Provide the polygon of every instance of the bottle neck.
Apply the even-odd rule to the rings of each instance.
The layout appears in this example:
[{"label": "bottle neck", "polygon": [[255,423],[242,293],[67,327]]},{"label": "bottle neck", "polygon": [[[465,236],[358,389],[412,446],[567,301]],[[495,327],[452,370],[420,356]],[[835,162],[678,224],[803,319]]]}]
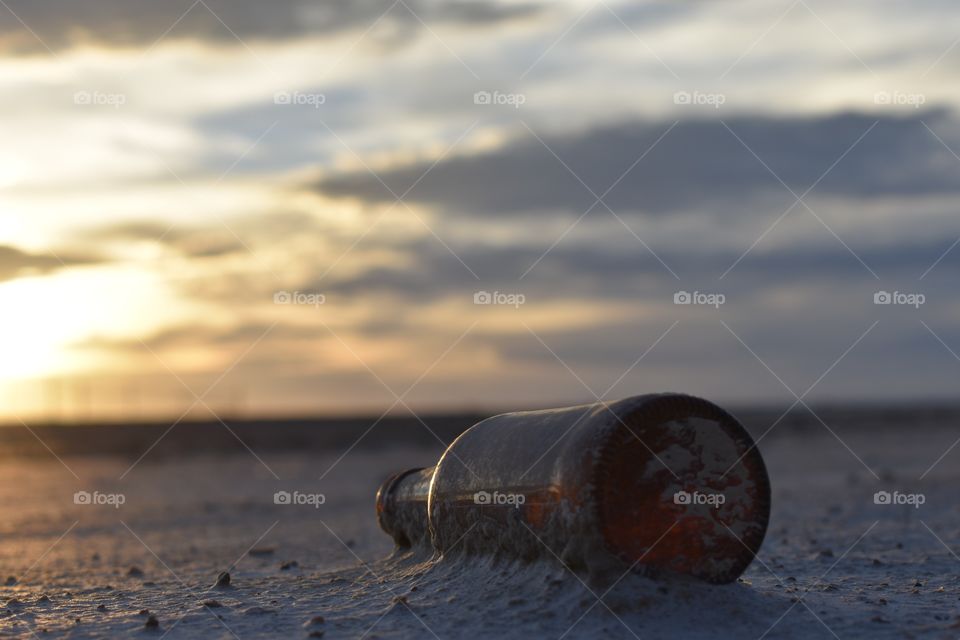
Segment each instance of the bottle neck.
[{"label": "bottle neck", "polygon": [[379,524],[383,530],[391,536],[399,547],[410,548],[428,537],[428,500],[435,467],[411,469],[394,475],[383,484],[377,493],[376,506]]}]

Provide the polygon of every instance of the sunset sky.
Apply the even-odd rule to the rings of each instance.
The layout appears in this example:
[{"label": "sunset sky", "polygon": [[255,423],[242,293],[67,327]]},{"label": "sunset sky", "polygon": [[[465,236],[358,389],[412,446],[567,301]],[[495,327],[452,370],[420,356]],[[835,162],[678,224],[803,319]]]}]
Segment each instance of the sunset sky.
[{"label": "sunset sky", "polygon": [[[0,15],[0,419],[115,419],[217,414],[265,415],[549,406],[663,390],[684,391],[731,403],[876,402],[955,398],[960,377],[960,118],[960,45],[947,0],[902,1],[686,2],[300,1],[2,0]],[[720,306],[674,304],[682,291],[725,296]],[[923,304],[874,304],[876,292],[916,301]],[[477,292],[499,293],[493,304],[474,304]]]}]

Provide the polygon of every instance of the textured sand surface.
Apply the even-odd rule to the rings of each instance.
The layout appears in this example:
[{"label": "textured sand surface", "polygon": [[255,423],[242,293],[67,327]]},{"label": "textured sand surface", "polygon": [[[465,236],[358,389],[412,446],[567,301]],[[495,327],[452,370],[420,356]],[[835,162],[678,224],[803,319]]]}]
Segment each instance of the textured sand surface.
[{"label": "textured sand surface", "polygon": [[[782,430],[761,441],[774,489],[772,524],[763,548],[741,583],[718,588],[679,580],[655,581],[629,574],[610,589],[574,575],[552,559],[533,565],[391,556],[391,541],[377,529],[372,502],[377,485],[391,470],[433,464],[440,449],[354,450],[337,462],[344,451],[268,453],[261,463],[250,453],[144,460],[120,481],[134,459],[74,457],[22,460],[0,461],[0,586],[10,577],[17,582],[0,588],[0,634],[17,637],[307,638],[322,633],[328,638],[564,638],[824,638],[879,637],[954,638],[960,636],[960,517],[956,493],[960,447],[943,458],[923,480],[919,479],[960,434],[947,424],[842,431],[848,449],[824,429],[802,432]],[[124,494],[123,506],[73,504],[76,490]],[[922,506],[874,504],[874,493],[881,489],[925,496]],[[325,494],[324,505],[275,505],[275,491]],[[230,570],[231,586],[213,587],[219,573]],[[145,628],[149,615],[157,616],[158,629]]]}]

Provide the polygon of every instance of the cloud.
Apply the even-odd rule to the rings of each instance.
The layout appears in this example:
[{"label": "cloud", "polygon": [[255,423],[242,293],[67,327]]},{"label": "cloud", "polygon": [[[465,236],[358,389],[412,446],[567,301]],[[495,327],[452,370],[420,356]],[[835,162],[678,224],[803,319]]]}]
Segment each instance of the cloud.
[{"label": "cloud", "polygon": [[[454,249],[482,278],[476,281],[432,235],[412,241],[373,234],[355,247],[359,265],[388,246],[400,257],[385,267],[371,261],[366,268],[337,270],[320,279],[332,256],[318,253],[297,264],[303,279],[290,278],[289,287],[325,293],[328,302],[320,310],[271,305],[277,281],[262,269],[233,281],[234,262],[198,261],[209,269],[201,278],[225,287],[222,300],[184,289],[184,296],[221,306],[231,319],[221,325],[202,318],[143,337],[154,352],[206,354],[195,375],[214,375],[268,331],[274,319],[281,321],[234,374],[234,381],[282,398],[296,381],[336,371],[363,382],[365,370],[322,325],[329,324],[365,357],[380,357],[374,368],[409,384],[421,371],[410,374],[403,366],[420,362],[424,352],[442,353],[473,320],[480,321],[445,363],[455,371],[479,361],[482,370],[458,379],[439,374],[425,389],[463,403],[481,388],[501,402],[544,403],[571,401],[586,392],[558,361],[557,355],[598,392],[607,389],[675,320],[681,322],[612,393],[612,398],[644,389],[681,389],[713,397],[753,401],[781,396],[786,392],[718,321],[722,318],[798,392],[806,388],[877,319],[882,321],[875,334],[851,355],[818,393],[873,397],[878,393],[864,381],[893,383],[896,371],[888,363],[922,358],[909,392],[941,388],[933,374],[951,363],[917,319],[922,316],[950,345],[957,341],[953,287],[960,265],[960,254],[949,254],[922,283],[917,278],[949,247],[956,235],[905,240],[894,235],[862,247],[854,238],[857,253],[884,278],[877,282],[839,242],[809,217],[796,218],[820,233],[773,249],[759,245],[724,282],[716,278],[741,252],[726,246],[673,244],[657,248],[683,277],[677,281],[631,237],[596,231],[562,241],[523,281],[517,278],[548,247],[512,237],[514,244],[456,243]],[[929,300],[923,310],[874,306],[874,291],[923,291]],[[524,293],[528,303],[519,309],[474,306],[472,296],[477,289]],[[673,305],[674,291],[723,291],[728,303],[719,309]],[[131,357],[146,352],[139,340],[105,337],[82,346]],[[317,231],[310,219],[290,219],[270,242]],[[376,385],[350,397],[367,399],[377,392]],[[550,347],[549,351],[520,323],[521,319]],[[258,221],[264,232],[271,228],[269,215]]]},{"label": "cloud", "polygon": [[195,323],[173,326],[142,339],[95,337],[76,345],[81,347],[136,352],[140,352],[147,348],[156,351],[173,348],[188,347],[246,347],[267,336],[274,341],[307,341],[328,335],[314,327],[300,326],[283,323],[273,325],[255,322],[223,327]]},{"label": "cloud", "polygon": [[307,233],[316,235],[328,230],[318,219],[306,213],[286,212],[267,213],[236,217],[216,223],[196,224],[172,224],[167,220],[145,219],[130,220],[88,228],[82,228],[76,231],[77,236],[87,242],[124,244],[137,243],[149,243],[161,245],[188,258],[214,258],[251,253],[254,246],[271,246],[278,242],[289,243],[296,237]]},{"label": "cloud", "polygon": [[[917,281],[948,248],[952,241],[932,239],[907,243],[892,238],[886,243],[856,249],[856,257],[824,230],[819,243],[766,250],[761,247],[747,255],[726,280],[718,277],[739,259],[746,248],[715,250],[708,248],[693,253],[683,246],[663,247],[658,255],[680,273],[680,281],[672,277],[655,257],[640,246],[617,245],[614,241],[561,243],[544,256],[547,247],[517,246],[478,246],[457,248],[457,255],[481,277],[478,281],[443,247],[430,239],[405,247],[412,259],[388,267],[378,266],[349,275],[302,282],[301,289],[326,293],[330,300],[388,299],[413,304],[458,297],[467,302],[476,290],[497,290],[524,293],[531,302],[590,300],[622,301],[625,297],[646,304],[669,301],[674,290],[696,288],[697,284],[736,295],[740,299],[759,299],[771,293],[831,285],[853,288],[866,284],[880,288],[891,279],[936,288],[943,287],[942,279],[952,280],[960,267],[960,256],[946,255],[925,284]],[[857,258],[869,265],[884,281],[878,284]],[[523,279],[519,278],[540,258],[544,258]]]},{"label": "cloud", "polygon": [[[545,145],[526,132],[494,151],[446,158],[430,171],[431,162],[423,161],[378,172],[380,180],[364,170],[327,175],[312,186],[330,197],[347,197],[369,202],[393,202],[391,191],[401,193],[416,184],[404,200],[437,208],[449,216],[458,212],[497,216],[537,212],[561,212],[578,216],[594,204],[595,197],[612,187],[604,201],[618,213],[656,215],[697,208],[706,213],[770,192],[789,196],[780,179],[799,195],[829,171],[816,187],[816,193],[868,198],[877,196],[958,193],[956,160],[923,124],[945,130],[956,126],[946,112],[934,111],[905,117],[848,113],[817,117],[734,117],[727,121],[704,119],[680,122],[666,135],[670,122],[626,122],[573,133],[540,133]],[[837,162],[855,142],[856,147]]]},{"label": "cloud", "polygon": [[506,3],[471,0],[440,2],[433,0],[409,0],[395,5],[371,0],[326,0],[320,3],[303,0],[278,0],[268,3],[245,0],[206,0],[165,3],[148,0],[9,0],[10,8],[31,30],[12,19],[0,21],[0,50],[8,54],[32,54],[45,52],[47,48],[61,50],[80,45],[95,45],[111,47],[147,47],[162,37],[167,41],[190,40],[222,44],[237,44],[237,39],[278,41],[315,34],[325,35],[367,28],[386,12],[380,25],[392,40],[403,39],[424,28],[420,20],[433,25],[447,23],[468,26],[484,26],[534,15],[541,10],[541,5],[526,2]]},{"label": "cloud", "polygon": [[29,253],[10,246],[0,246],[0,282],[14,279],[33,274],[45,274],[70,267],[95,264],[103,261],[95,256],[72,253]]},{"label": "cloud", "polygon": [[108,242],[150,242],[164,245],[190,258],[206,258],[217,257],[239,253],[246,250],[243,242],[226,229],[207,228],[201,229],[190,229],[183,227],[175,227],[159,221],[135,221],[110,225],[86,231],[84,236],[93,241]]}]

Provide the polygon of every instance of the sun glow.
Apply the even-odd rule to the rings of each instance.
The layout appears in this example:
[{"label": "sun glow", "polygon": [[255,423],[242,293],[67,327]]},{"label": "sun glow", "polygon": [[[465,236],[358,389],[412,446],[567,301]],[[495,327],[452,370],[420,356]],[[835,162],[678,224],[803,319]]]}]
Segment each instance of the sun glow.
[{"label": "sun glow", "polygon": [[148,334],[177,315],[178,307],[166,298],[170,293],[152,277],[135,269],[127,269],[121,272],[111,267],[90,267],[47,276],[27,277],[0,284],[0,365],[0,381],[42,377],[65,377],[90,371],[105,363],[101,354],[77,346],[95,337],[134,335],[141,331]]},{"label": "sun glow", "polygon": [[21,182],[24,178],[24,171],[21,165],[14,160],[8,157],[0,156],[0,190],[15,186]]},{"label": "sun glow", "polygon": [[79,327],[73,321],[76,309],[83,302],[75,297],[77,290],[71,287],[51,285],[42,278],[25,278],[0,285],[0,306],[5,310],[0,321],[0,382],[49,375],[63,374],[70,370],[71,362],[65,351],[71,339],[76,338]]}]

